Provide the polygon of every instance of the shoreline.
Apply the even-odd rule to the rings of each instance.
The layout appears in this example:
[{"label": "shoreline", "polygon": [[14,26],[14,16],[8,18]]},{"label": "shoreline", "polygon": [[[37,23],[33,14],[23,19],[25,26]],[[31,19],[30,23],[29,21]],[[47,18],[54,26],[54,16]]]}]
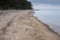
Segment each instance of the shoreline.
[{"label": "shoreline", "polygon": [[48,28],[49,29],[56,34],[60,36],[59,34],[50,28],[48,24],[46,24],[40,20],[35,16],[33,14],[35,14],[35,12],[31,11],[33,12],[32,16],[33,15],[34,18],[41,23],[47,26]]},{"label": "shoreline", "polygon": [[60,36],[60,34],[51,29],[48,24],[46,24],[38,19],[38,18],[33,15],[34,14],[36,13],[34,11],[33,14],[32,14],[35,19],[41,23],[47,26],[48,28],[49,29],[53,32],[59,36]]},{"label": "shoreline", "polygon": [[48,24],[46,24],[41,21],[36,17],[34,15],[33,14],[35,14],[35,12],[31,11],[34,13],[31,15],[33,15],[33,16],[37,21],[43,24],[50,30],[59,36],[60,36],[59,34],[51,29]]},{"label": "shoreline", "polygon": [[34,16],[33,17],[38,21],[48,27],[48,29],[49,29],[53,32],[59,36],[60,36],[59,34],[51,29],[48,24],[46,24],[41,21],[36,17],[33,15],[34,13],[35,15],[35,12],[34,11],[32,15]]},{"label": "shoreline", "polygon": [[60,40],[60,35],[56,32],[52,30],[49,26],[49,25],[46,24],[41,21],[36,17],[33,15],[34,14],[36,13],[32,11],[32,14],[32,15],[36,20],[37,21],[42,24],[45,25],[45,26],[48,30],[49,31],[53,32],[51,33],[54,34],[59,37]]},{"label": "shoreline", "polygon": [[41,21],[36,17],[34,15],[34,18],[38,21],[43,24],[50,30],[55,34],[58,34],[56,35],[60,36],[57,32],[54,31],[49,27],[50,26],[46,24]]},{"label": "shoreline", "polygon": [[[7,15],[6,13],[5,15],[3,12],[4,16],[2,14],[0,17],[1,21],[0,19],[0,33],[1,37],[0,35],[0,40],[8,40],[6,39],[11,40],[60,40],[60,36],[53,32],[49,29],[48,25],[47,25],[43,23],[41,23],[43,22],[37,19],[37,18],[33,16],[33,11],[31,10],[23,10],[11,11],[12,10],[8,11]],[[11,13],[10,14],[10,12],[11,12]]]}]

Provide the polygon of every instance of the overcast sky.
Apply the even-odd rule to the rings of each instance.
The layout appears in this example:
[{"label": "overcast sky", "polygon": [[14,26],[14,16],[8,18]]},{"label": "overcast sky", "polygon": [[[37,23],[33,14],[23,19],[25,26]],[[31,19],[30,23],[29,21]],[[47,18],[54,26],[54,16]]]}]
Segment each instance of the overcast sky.
[{"label": "overcast sky", "polygon": [[30,0],[32,3],[33,4],[35,5],[33,7],[37,9],[39,8],[42,9],[60,9],[60,0]]},{"label": "overcast sky", "polygon": [[60,4],[60,0],[30,0],[31,2],[36,4],[40,3],[49,4]]}]

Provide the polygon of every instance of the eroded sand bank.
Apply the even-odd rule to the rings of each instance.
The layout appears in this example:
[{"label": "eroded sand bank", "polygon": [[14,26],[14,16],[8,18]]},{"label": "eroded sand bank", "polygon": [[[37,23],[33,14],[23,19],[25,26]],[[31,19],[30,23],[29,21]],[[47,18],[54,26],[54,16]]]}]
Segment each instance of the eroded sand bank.
[{"label": "eroded sand bank", "polygon": [[10,10],[8,11],[4,14],[4,13],[0,15],[0,40],[60,40],[60,36],[53,32],[45,25],[37,20],[33,15],[33,14],[32,10],[22,10],[24,11],[20,10],[11,10],[13,11]]}]

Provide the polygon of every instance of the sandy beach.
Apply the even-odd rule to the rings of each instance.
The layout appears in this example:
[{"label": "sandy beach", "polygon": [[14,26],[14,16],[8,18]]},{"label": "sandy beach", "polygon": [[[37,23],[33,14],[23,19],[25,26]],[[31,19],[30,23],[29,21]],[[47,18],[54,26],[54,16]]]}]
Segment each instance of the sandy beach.
[{"label": "sandy beach", "polygon": [[48,26],[48,25],[45,24],[40,21],[35,17],[33,15],[33,11],[31,10],[10,10],[2,12],[0,10],[1,15],[0,13],[0,40],[60,40],[60,36],[51,30]]}]

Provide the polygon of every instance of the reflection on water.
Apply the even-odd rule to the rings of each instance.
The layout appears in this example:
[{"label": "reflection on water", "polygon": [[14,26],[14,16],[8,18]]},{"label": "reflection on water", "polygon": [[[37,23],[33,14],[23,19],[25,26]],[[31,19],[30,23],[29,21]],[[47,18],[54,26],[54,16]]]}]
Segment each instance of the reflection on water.
[{"label": "reflection on water", "polygon": [[37,11],[33,11],[35,12],[34,16],[35,16],[43,22],[49,25],[52,29],[53,30],[58,33],[60,34],[60,9],[41,9]]}]

